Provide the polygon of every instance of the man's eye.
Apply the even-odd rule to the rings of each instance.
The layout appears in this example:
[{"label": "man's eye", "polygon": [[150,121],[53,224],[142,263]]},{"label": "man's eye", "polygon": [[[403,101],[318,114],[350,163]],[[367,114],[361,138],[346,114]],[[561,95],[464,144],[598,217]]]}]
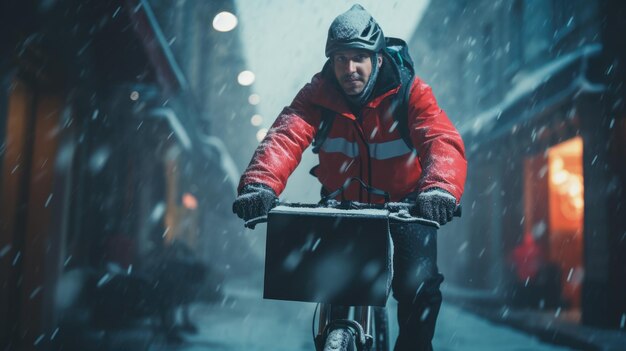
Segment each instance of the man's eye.
[{"label": "man's eye", "polygon": [[335,57],[335,61],[339,63],[345,63],[347,59],[346,58],[346,57],[341,56],[339,57]]},{"label": "man's eye", "polygon": [[359,55],[354,58],[354,60],[357,62],[362,62],[367,59],[368,56],[366,55]]}]

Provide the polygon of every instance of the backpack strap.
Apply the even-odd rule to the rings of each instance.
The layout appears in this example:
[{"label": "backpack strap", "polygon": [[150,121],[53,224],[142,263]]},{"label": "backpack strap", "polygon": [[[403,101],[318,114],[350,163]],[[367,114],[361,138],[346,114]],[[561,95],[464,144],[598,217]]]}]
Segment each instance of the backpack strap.
[{"label": "backpack strap", "polygon": [[399,101],[393,114],[394,119],[397,123],[398,130],[403,140],[409,149],[414,150],[415,148],[412,141],[409,128],[408,121],[408,106],[410,95],[412,85],[414,80],[414,76],[410,76],[405,82],[403,79],[402,85],[398,93]]},{"label": "backpack strap", "polygon": [[399,73],[401,86],[395,98],[395,107],[392,114],[397,124],[398,130],[402,138],[409,149],[413,150],[415,149],[410,136],[410,132],[408,124],[408,107],[411,89],[414,79],[414,64],[407,47],[406,42],[397,38],[388,37],[386,40],[386,52],[397,68]]},{"label": "backpack strap", "polygon": [[330,131],[332,127],[335,117],[335,112],[324,107],[320,107],[321,111],[321,121],[317,132],[315,136],[312,145],[312,153],[318,154],[323,144],[327,138]]}]

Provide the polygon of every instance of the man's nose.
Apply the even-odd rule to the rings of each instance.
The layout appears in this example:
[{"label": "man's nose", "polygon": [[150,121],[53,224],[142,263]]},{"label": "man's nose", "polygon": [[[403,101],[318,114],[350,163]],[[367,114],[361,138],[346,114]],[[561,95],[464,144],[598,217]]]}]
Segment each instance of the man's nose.
[{"label": "man's nose", "polygon": [[349,60],[348,63],[348,71],[351,73],[356,72],[356,69],[357,65],[355,61],[351,60]]}]

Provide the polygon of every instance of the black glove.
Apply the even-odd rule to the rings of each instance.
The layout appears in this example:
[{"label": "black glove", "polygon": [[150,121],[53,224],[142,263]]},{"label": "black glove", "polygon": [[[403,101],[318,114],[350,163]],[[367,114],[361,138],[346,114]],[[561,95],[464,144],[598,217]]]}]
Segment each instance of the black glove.
[{"label": "black glove", "polygon": [[448,192],[439,188],[431,188],[422,193],[419,194],[416,199],[416,215],[429,220],[435,221],[442,225],[452,220],[455,211],[457,206],[456,198]]},{"label": "black glove", "polygon": [[242,189],[239,195],[235,200],[233,204],[233,212],[246,221],[266,215],[271,209],[277,205],[278,199],[274,191],[268,186],[258,183],[245,185]]}]

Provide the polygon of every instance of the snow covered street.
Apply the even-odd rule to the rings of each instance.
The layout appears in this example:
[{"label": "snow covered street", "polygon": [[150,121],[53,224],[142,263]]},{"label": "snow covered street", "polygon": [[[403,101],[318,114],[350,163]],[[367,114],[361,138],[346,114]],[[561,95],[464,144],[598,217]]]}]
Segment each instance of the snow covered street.
[{"label": "snow covered street", "polygon": [[[197,335],[188,335],[185,342],[179,345],[154,345],[150,351],[197,351],[204,350],[295,351],[314,350],[311,333],[311,322],[315,304],[264,300],[260,289],[240,287],[235,288],[226,289],[227,297],[220,305],[196,305],[192,311],[192,318],[197,324],[200,330]],[[434,349],[440,351],[507,350],[526,351],[552,351],[569,349],[543,343],[533,337],[507,327],[496,325],[462,310],[452,304],[446,304],[444,295],[444,303],[441,310],[434,342]],[[392,341],[398,331],[393,322],[395,315],[395,303],[391,298],[388,305],[391,324]]]}]

